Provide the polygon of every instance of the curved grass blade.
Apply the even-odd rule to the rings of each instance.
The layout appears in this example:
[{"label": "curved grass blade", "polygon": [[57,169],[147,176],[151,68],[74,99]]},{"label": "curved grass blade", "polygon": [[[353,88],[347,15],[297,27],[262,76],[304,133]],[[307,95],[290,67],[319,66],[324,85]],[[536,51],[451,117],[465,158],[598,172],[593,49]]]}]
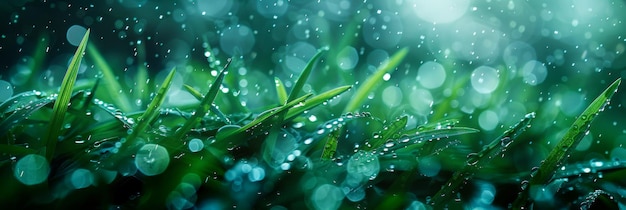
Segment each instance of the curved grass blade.
[{"label": "curved grass blade", "polygon": [[432,204],[437,210],[450,202],[448,201],[456,196],[451,196],[458,192],[460,187],[470,179],[474,174],[477,171],[496,157],[504,153],[514,140],[529,126],[531,121],[536,117],[534,112],[526,115],[522,120],[512,127],[504,132],[501,136],[497,138],[489,144],[484,147],[480,152],[468,154],[467,162],[461,170],[455,172],[442,189],[441,189],[434,195],[430,201],[431,206]]},{"label": "curved grass blade", "polygon": [[346,106],[344,110],[344,113],[357,111],[363,103],[371,91],[376,86],[383,81],[383,76],[387,73],[392,73],[408,53],[408,48],[403,48],[392,56],[387,62],[378,67],[377,71],[366,80],[356,91],[352,98]]},{"label": "curved grass blade", "polygon": [[112,68],[108,64],[106,60],[94,45],[88,45],[87,50],[89,57],[93,59],[95,65],[98,66],[102,74],[105,83],[105,87],[108,93],[117,93],[122,94],[118,96],[114,96],[110,97],[114,104],[119,107],[123,111],[127,112],[132,109],[131,105],[125,92],[119,90],[123,90],[121,85],[113,72]]},{"label": "curved grass blade", "polygon": [[[621,82],[621,77],[615,81],[594,100],[573,123],[561,140],[548,155],[533,174],[528,182],[529,186],[538,185],[543,185],[549,182],[555,173],[556,169],[560,167],[568,154],[577,146],[580,141],[585,135],[589,128],[593,120],[604,108],[609,102],[611,98],[617,90]],[[528,188],[526,187],[517,198],[513,204],[513,208],[520,208],[528,203]]]},{"label": "curved grass blade", "polygon": [[290,119],[295,117],[307,110],[309,110],[321,104],[326,101],[335,97],[350,89],[352,87],[350,86],[342,86],[337,88],[336,88],[310,98],[305,101],[307,102],[303,104],[305,105],[299,106],[294,107],[290,109],[289,109],[286,115],[286,119]]},{"label": "curved grass blade", "polygon": [[0,122],[0,137],[6,135],[12,127],[18,124],[22,121],[28,118],[32,113],[49,104],[54,101],[54,97],[49,97],[41,99],[35,100],[23,105],[23,107],[16,110],[11,114]]},{"label": "curved grass blade", "polygon": [[[219,117],[223,119],[228,124],[232,124],[231,120],[221,111],[218,109],[216,105],[212,104],[211,105],[210,110],[213,114],[214,113]],[[201,101],[202,101],[204,97],[199,91],[194,88],[190,86],[185,84],[183,87],[198,100]]]},{"label": "curved grass blade", "polygon": [[159,90],[141,117],[138,118],[137,122],[133,128],[132,131],[127,138],[127,142],[131,143],[139,134],[143,133],[146,128],[149,124],[159,113],[159,108],[163,102],[167,93],[169,89],[173,78],[176,72],[175,68],[170,71],[170,72],[163,82]]},{"label": "curved grass blade", "polygon": [[269,124],[268,122],[274,119],[274,117],[285,112],[291,108],[301,105],[306,99],[312,95],[309,93],[286,104],[285,105],[268,110],[263,113],[259,114],[253,121],[237,129],[220,132],[216,135],[216,142],[213,144],[217,146],[232,145],[237,145],[245,141],[250,137],[248,133],[262,125]]},{"label": "curved grass blade", "polygon": [[228,66],[230,65],[231,60],[230,58],[211,86],[208,92],[199,105],[189,120],[185,122],[185,124],[177,130],[173,137],[175,139],[182,139],[183,135],[184,135],[191,130],[191,128],[197,125],[209,110],[219,91],[223,80],[228,70]]},{"label": "curved grass blade", "polygon": [[371,147],[365,147],[364,150],[368,150],[377,149],[381,146],[383,145],[389,140],[395,137],[395,138],[399,137],[398,133],[405,127],[408,121],[408,116],[404,116],[402,117],[397,119],[384,127],[382,132],[374,136],[374,137],[370,142]]},{"label": "curved grass blade", "polygon": [[287,102],[289,102],[297,98],[298,93],[301,92],[301,91],[313,68],[316,62],[320,57],[325,50],[322,50],[318,52],[309,60],[302,73],[299,77],[289,95]]},{"label": "curved grass blade", "polygon": [[79,69],[81,60],[82,60],[89,35],[91,29],[88,29],[85,34],[75,53],[74,57],[71,61],[66,73],[62,82],[60,91],[54,105],[47,137],[45,141],[46,149],[46,157],[49,162],[52,159],[63,123],[68,107],[73,88]]},{"label": "curved grass blade", "polygon": [[286,90],[283,83],[282,82],[278,77],[275,77],[274,80],[276,86],[277,96],[280,104],[284,104],[287,103],[288,97]]}]

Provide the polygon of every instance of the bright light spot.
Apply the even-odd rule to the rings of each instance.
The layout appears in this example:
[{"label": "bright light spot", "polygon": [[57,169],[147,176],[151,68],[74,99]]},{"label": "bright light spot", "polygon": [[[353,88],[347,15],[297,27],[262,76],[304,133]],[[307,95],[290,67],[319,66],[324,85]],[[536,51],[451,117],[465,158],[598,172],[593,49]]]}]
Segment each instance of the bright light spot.
[{"label": "bright light spot", "polygon": [[402,91],[399,87],[393,86],[388,86],[383,90],[382,95],[383,102],[389,107],[393,107],[397,106],[401,103],[403,98]]},{"label": "bright light spot", "polygon": [[341,203],[344,197],[344,193],[342,192],[340,188],[330,184],[323,184],[315,189],[311,197],[312,202],[315,209],[325,210],[328,209],[337,209]]},{"label": "bright light spot", "polygon": [[348,70],[352,69],[357,65],[359,58],[358,52],[355,48],[348,46],[341,50],[338,55],[337,60],[337,64],[340,68],[344,70]]},{"label": "bright light spot", "polygon": [[546,68],[544,64],[540,62],[535,60],[533,60],[526,62],[523,67],[521,73],[522,71],[522,76],[523,76],[526,83],[534,86],[542,83],[546,78],[548,73]]},{"label": "bright light spot", "polygon": [[44,156],[33,154],[29,154],[20,159],[15,165],[14,171],[14,175],[18,181],[26,185],[35,185],[44,182],[47,178],[50,171],[50,167],[47,161]]},{"label": "bright light spot", "polygon": [[8,82],[3,80],[0,80],[0,102],[3,102],[10,98],[12,95],[13,97],[13,89],[12,85]]},{"label": "bright light spot", "polygon": [[252,30],[248,26],[242,25],[237,25],[226,28],[220,35],[220,46],[224,51],[226,53],[231,56],[236,55],[241,55],[249,53],[254,45],[256,41]]},{"label": "bright light spot", "polygon": [[435,1],[415,0],[411,0],[414,10],[419,18],[425,21],[433,23],[449,23],[454,21],[462,17],[468,10],[470,1],[468,0],[445,0]]},{"label": "bright light spot", "polygon": [[69,43],[74,46],[78,46],[82,40],[82,39],[85,34],[87,30],[87,29],[81,26],[77,25],[73,25],[67,30],[66,34],[66,38]]},{"label": "bright light spot", "polygon": [[193,139],[191,139],[188,144],[189,150],[192,152],[197,152],[203,149],[204,145],[203,141],[199,139],[195,138]]},{"label": "bright light spot", "polygon": [[486,66],[480,66],[473,71],[471,75],[471,83],[473,88],[479,93],[488,94],[494,91],[498,87],[499,81],[499,76],[496,69]]},{"label": "bright light spot", "polygon": [[480,113],[478,120],[479,126],[484,130],[490,131],[491,130],[495,129],[499,122],[499,118],[497,114],[493,111],[489,110],[486,110]]},{"label": "bright light spot", "polygon": [[440,87],[444,82],[446,78],[446,72],[444,68],[441,64],[432,61],[428,61],[420,66],[418,70],[417,79],[421,84],[424,88],[432,89]]},{"label": "bright light spot", "polygon": [[72,186],[76,189],[80,189],[88,187],[93,184],[94,180],[94,177],[91,171],[84,169],[80,168],[82,169],[76,169],[71,175],[71,182]]},{"label": "bright light spot", "polygon": [[411,92],[408,98],[409,98],[409,102],[413,109],[415,109],[416,113],[417,113],[424,116],[429,115],[430,112],[432,108],[433,102],[433,97],[429,91],[427,90],[422,89],[418,89],[412,92]]},{"label": "bright light spot", "polygon": [[164,172],[167,168],[169,164],[170,160],[169,154],[165,147],[161,146],[157,144],[146,144],[139,149],[136,154],[135,160],[135,164],[138,170],[144,174],[148,176],[152,176],[160,174]]}]

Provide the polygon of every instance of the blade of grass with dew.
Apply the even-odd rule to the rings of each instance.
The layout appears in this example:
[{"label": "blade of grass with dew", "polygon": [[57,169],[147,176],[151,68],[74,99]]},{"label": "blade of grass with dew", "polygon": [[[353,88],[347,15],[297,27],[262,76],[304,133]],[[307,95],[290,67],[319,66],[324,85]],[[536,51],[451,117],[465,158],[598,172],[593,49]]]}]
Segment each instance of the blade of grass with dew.
[{"label": "blade of grass with dew", "polygon": [[530,123],[535,117],[535,113],[533,112],[528,114],[515,125],[507,130],[500,136],[484,147],[480,152],[469,154],[466,163],[462,169],[455,172],[452,177],[448,181],[432,198],[429,204],[433,205],[437,209],[442,207],[451,201],[449,199],[454,199],[454,195],[459,192],[461,186],[469,180],[474,174],[477,171],[495,158],[503,154],[507,149],[527,127],[529,127]]},{"label": "blade of grass with dew", "polygon": [[60,134],[66,112],[68,108],[70,98],[72,95],[73,88],[79,69],[87,43],[90,31],[90,29],[88,29],[79,45],[69,66],[62,82],[60,91],[54,105],[47,136],[44,145],[46,145],[46,159],[50,162],[54,154],[59,134]]},{"label": "blade of grass with dew", "polygon": [[222,82],[228,70],[228,66],[230,65],[231,60],[230,58],[224,67],[220,72],[211,86],[208,93],[203,98],[201,102],[189,120],[185,122],[185,124],[177,130],[173,137],[173,139],[181,140],[186,133],[190,131],[193,127],[197,125],[209,110],[217,95],[221,87]]},{"label": "blade of grass with dew", "polygon": [[294,107],[288,110],[286,117],[288,119],[294,118],[294,117],[298,116],[304,112],[304,111],[309,110],[323,103],[324,102],[329,100],[337,96],[350,89],[352,87],[350,86],[342,86],[325,92],[310,98],[305,101],[307,102],[303,104],[305,105]]},{"label": "blade of grass with dew", "polygon": [[176,72],[175,68],[170,71],[170,72],[163,82],[160,88],[142,116],[138,118],[136,123],[131,132],[127,137],[126,141],[132,145],[133,140],[147,128],[149,124],[159,113],[159,109],[162,104],[171,85],[171,84]]},{"label": "blade of grass with dew", "polygon": [[398,133],[405,127],[408,121],[408,116],[404,116],[397,119],[384,127],[382,132],[380,132],[378,138],[373,138],[370,142],[371,147],[365,147],[364,150],[369,151],[374,150],[372,149],[377,149],[381,146],[387,143],[387,141],[393,138],[397,138],[398,137]]},{"label": "blade of grass with dew", "polygon": [[[220,110],[218,109],[216,105],[212,104],[211,103],[210,111],[215,114],[219,117],[223,119],[228,124],[232,124],[232,123],[228,117]],[[204,97],[199,91],[192,87],[188,85],[184,84],[183,87],[193,96],[197,99],[197,100],[202,101]]]},{"label": "blade of grass with dew", "polygon": [[394,54],[390,59],[379,67],[374,74],[369,77],[356,91],[352,98],[346,106],[343,113],[358,111],[359,108],[365,101],[370,92],[379,84],[383,81],[383,76],[388,73],[392,73],[408,53],[408,48],[404,48]]},{"label": "blade of grass with dew", "polygon": [[[621,77],[615,81],[596,98],[578,117],[567,131],[561,140],[541,163],[537,170],[531,173],[531,177],[528,183],[528,186],[539,185],[545,185],[553,176],[557,169],[558,169],[572,149],[576,147],[581,140],[586,134],[592,122],[599,113],[604,110],[604,107],[609,103],[610,99],[617,90],[621,82]],[[528,191],[529,187],[524,187],[521,193],[513,203],[513,208],[520,208],[525,205],[528,201],[529,192]]]},{"label": "blade of grass with dew", "polygon": [[[277,115],[269,132],[269,134],[263,143],[263,157],[266,162],[273,161],[272,156],[278,136],[279,131],[284,123],[285,115],[286,117],[287,112],[282,112]],[[321,50],[316,53],[309,61],[298,78],[288,97],[282,104],[286,104],[296,99],[298,95],[302,90],[312,71],[317,61],[325,50]],[[286,93],[281,93],[281,91],[285,92],[281,81],[276,78],[276,88],[280,99],[280,95]]]},{"label": "blade of grass with dew", "polygon": [[321,157],[322,160],[331,160],[334,156],[335,153],[337,149],[338,143],[339,138],[343,132],[343,129],[338,129],[334,131],[333,131],[327,136],[327,140],[324,146]]},{"label": "blade of grass with dew", "polygon": [[[410,135],[406,135],[400,138],[400,142],[394,147],[389,149],[395,149],[398,154],[402,153],[405,151],[409,153],[413,151],[418,150],[419,151],[417,156],[420,157],[426,156],[432,153],[437,142],[436,139],[447,138],[461,135],[475,133],[480,131],[474,128],[462,127],[451,127],[449,128],[442,128],[430,130],[423,131],[417,134]],[[409,145],[404,144],[409,142]]]},{"label": "blade of grass with dew", "polygon": [[272,109],[267,110],[258,116],[251,122],[235,130],[229,130],[225,132],[218,132],[216,135],[216,140],[213,144],[219,147],[226,145],[236,145],[245,141],[250,137],[247,133],[256,128],[260,127],[261,125],[266,124],[276,116],[294,107],[305,103],[302,103],[313,94],[309,93],[286,104]]},{"label": "blade of grass with dew", "polygon": [[299,93],[300,92],[301,92],[303,87],[308,79],[308,78],[311,73],[313,68],[317,61],[325,51],[326,50],[320,50],[311,58],[303,70],[301,74],[298,78],[288,97],[287,102],[289,102],[297,98]]},{"label": "blade of grass with dew", "polygon": [[121,85],[115,77],[116,77],[112,69],[108,64],[105,59],[94,45],[90,45],[87,47],[87,51],[90,58],[92,58],[95,64],[100,70],[102,74],[104,81],[104,85],[107,90],[108,94],[121,94],[119,95],[111,95],[110,98],[114,104],[118,106],[122,111],[127,112],[132,110],[132,107],[130,101],[128,101],[129,98],[123,90]]},{"label": "blade of grass with dew", "polygon": [[277,96],[280,104],[284,104],[287,103],[288,97],[286,90],[283,83],[282,82],[278,77],[275,77],[274,80],[276,86]]}]

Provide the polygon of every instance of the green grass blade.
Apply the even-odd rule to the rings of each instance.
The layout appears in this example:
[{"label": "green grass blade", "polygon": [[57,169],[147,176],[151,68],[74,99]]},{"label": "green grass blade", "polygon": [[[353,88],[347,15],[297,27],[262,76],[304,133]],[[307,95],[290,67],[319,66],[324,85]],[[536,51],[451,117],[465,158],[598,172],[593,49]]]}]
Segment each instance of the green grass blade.
[{"label": "green grass blade", "polygon": [[48,97],[46,98],[31,101],[23,106],[24,108],[19,109],[12,113],[7,117],[2,119],[0,122],[0,137],[5,136],[13,126],[17,125],[28,118],[32,113],[49,104],[55,99]]},{"label": "green grass blade", "polygon": [[260,114],[251,122],[245,125],[240,128],[217,133],[216,138],[215,146],[219,147],[227,145],[233,146],[243,142],[250,138],[248,133],[264,124],[268,124],[274,117],[294,107],[294,106],[302,104],[302,103],[313,94],[307,94],[282,106],[271,109],[264,112]]},{"label": "green grass blade", "polygon": [[170,71],[170,72],[163,82],[159,90],[141,117],[138,118],[135,126],[134,126],[132,131],[127,138],[127,142],[131,143],[139,134],[143,133],[146,128],[149,124],[159,113],[159,109],[164,100],[167,93],[169,89],[176,72],[175,68]]},{"label": "green grass blade", "polygon": [[338,129],[329,133],[326,139],[326,142],[323,149],[321,159],[324,160],[330,160],[333,158],[338,146],[338,140],[342,133],[343,133],[343,129]]},{"label": "green grass blade", "polygon": [[374,137],[370,142],[371,147],[365,147],[364,150],[368,150],[377,149],[381,146],[383,145],[389,140],[393,138],[397,138],[399,133],[406,125],[408,121],[408,116],[404,116],[402,117],[397,119],[384,127],[382,132],[377,135],[374,136]]},{"label": "green grass blade", "polygon": [[[223,119],[228,124],[232,124],[231,120],[220,110],[218,109],[216,105],[212,104],[211,103],[210,112],[214,113],[219,117]],[[202,101],[204,97],[199,91],[194,88],[190,86],[185,84],[183,87],[198,100],[201,101]]]},{"label": "green grass blade", "polygon": [[379,84],[383,81],[383,76],[387,73],[392,73],[408,53],[408,48],[403,48],[392,56],[389,60],[380,66],[375,73],[368,78],[356,91],[352,98],[346,106],[343,113],[358,111],[359,107],[363,104],[367,97],[370,92]]},{"label": "green grass blade", "polygon": [[209,110],[217,95],[221,87],[221,85],[228,70],[229,65],[231,60],[229,59],[227,63],[219,74],[216,79],[212,84],[208,92],[199,105],[190,119],[183,124],[183,126],[178,129],[173,137],[176,139],[182,139],[182,137],[201,121],[201,120]]},{"label": "green grass blade", "polygon": [[299,77],[291,91],[287,100],[287,102],[289,102],[297,98],[298,94],[302,89],[312,70],[316,62],[325,51],[323,50],[315,54],[309,61],[305,67],[302,73]]},{"label": "green grass blade", "polygon": [[304,111],[309,110],[316,106],[317,106],[330,99],[337,96],[342,93],[350,89],[352,87],[350,86],[343,86],[336,88],[315,96],[308,99],[304,105],[291,108],[287,113],[286,118],[287,119],[291,119],[299,115],[304,112]]},{"label": "green grass blade", "polygon": [[450,199],[454,199],[456,193],[459,192],[459,187],[468,181],[474,174],[477,171],[496,157],[504,153],[514,140],[529,126],[531,121],[535,118],[535,113],[529,113],[515,125],[507,130],[500,136],[487,145],[479,152],[468,155],[467,161],[463,168],[455,172],[452,177],[432,198],[430,202],[436,209],[443,207],[446,204],[450,202]]},{"label": "green grass blade", "polygon": [[[529,181],[529,186],[547,184],[553,176],[558,168],[562,165],[567,155],[577,146],[580,141],[586,134],[593,120],[604,108],[609,102],[611,98],[617,90],[621,82],[621,78],[615,81],[596,98],[578,117],[571,126],[560,141],[548,155],[531,177]],[[515,201],[513,205],[514,207],[521,207],[525,205],[528,200],[528,191],[529,187],[525,187],[525,189],[519,197]]]},{"label": "green grass blade", "polygon": [[90,31],[89,28],[85,34],[75,53],[74,57],[71,61],[66,73],[62,82],[60,91],[53,107],[53,111],[48,131],[48,135],[46,139],[46,152],[45,152],[47,160],[50,161],[54,155],[54,153],[58,139],[68,107],[70,99],[72,95],[73,88],[79,69],[87,43]]},{"label": "green grass blade", "polygon": [[280,104],[284,104],[287,103],[288,97],[286,90],[281,80],[277,77],[274,78],[277,94],[279,101]]},{"label": "green grass blade", "polygon": [[[112,68],[108,64],[106,60],[97,49],[94,45],[90,45],[87,47],[87,51],[90,58],[93,59],[95,65],[101,70],[104,81],[104,85],[107,90],[108,94],[113,94],[110,98],[115,105],[119,107],[122,111],[127,112],[132,110],[131,102],[127,100],[129,98],[123,90],[121,85],[113,72]],[[115,95],[119,93],[121,95]]]}]

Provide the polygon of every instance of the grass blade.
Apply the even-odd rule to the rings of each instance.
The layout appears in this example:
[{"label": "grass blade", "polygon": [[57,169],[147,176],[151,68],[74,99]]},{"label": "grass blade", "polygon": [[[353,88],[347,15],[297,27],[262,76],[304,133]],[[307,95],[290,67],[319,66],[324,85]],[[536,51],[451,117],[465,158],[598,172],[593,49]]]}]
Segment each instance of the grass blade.
[{"label": "grass blade", "polygon": [[436,209],[443,207],[451,199],[453,199],[458,191],[460,186],[465,183],[474,175],[474,173],[496,157],[504,153],[514,140],[529,126],[531,121],[535,118],[535,113],[529,113],[522,120],[512,127],[504,132],[501,136],[497,138],[489,144],[483,147],[481,151],[477,153],[472,153],[468,155],[467,161],[463,168],[455,172],[452,177],[432,198],[430,202]]},{"label": "grass blade", "polygon": [[288,97],[286,90],[281,80],[277,77],[274,78],[277,94],[279,101],[280,104],[284,104],[287,103]]},{"label": "grass blade", "polygon": [[197,125],[209,110],[219,91],[221,87],[222,82],[228,70],[229,65],[231,60],[230,58],[211,86],[208,93],[203,98],[200,104],[193,114],[190,119],[183,124],[183,126],[178,129],[173,137],[175,139],[182,139],[183,135],[185,135],[193,127]]},{"label": "grass blade", "polygon": [[175,76],[176,70],[174,67],[170,72],[163,82],[159,90],[152,101],[148,106],[146,110],[142,115],[142,116],[137,119],[137,122],[132,131],[127,138],[127,142],[131,143],[138,135],[142,133],[149,124],[159,113],[159,108],[163,102],[168,91],[174,76]]},{"label": "grass blade", "polygon": [[[596,98],[583,112],[574,122],[560,141],[542,162],[528,182],[529,186],[547,184],[557,170],[562,164],[567,155],[577,146],[580,141],[586,134],[593,120],[603,109],[609,103],[610,99],[617,90],[621,82],[621,78],[615,81]],[[524,187],[524,191],[521,192],[521,196],[518,197],[513,204],[514,208],[518,208],[524,206],[528,200],[528,187]]]},{"label": "grass blade", "polygon": [[383,81],[383,77],[385,74],[393,72],[400,63],[408,53],[408,48],[403,48],[392,56],[389,60],[380,66],[375,73],[368,78],[356,91],[352,98],[344,110],[344,113],[358,111],[359,108],[363,103],[367,97],[367,96],[377,85]]},{"label": "grass blade", "polygon": [[87,50],[89,57],[93,59],[95,65],[101,70],[105,85],[104,85],[107,90],[108,94],[113,94],[118,93],[122,95],[116,96],[114,95],[110,97],[114,104],[119,107],[122,111],[126,112],[131,111],[132,107],[130,102],[127,99],[130,97],[127,97],[125,92],[120,90],[123,90],[121,85],[115,77],[112,68],[108,64],[106,60],[97,49],[94,45],[90,45]]},{"label": "grass blade", "polygon": [[219,147],[220,146],[224,146],[224,144],[235,145],[247,140],[250,137],[247,132],[252,132],[252,130],[257,128],[264,124],[268,124],[267,122],[272,120],[276,116],[294,107],[294,106],[302,104],[302,103],[313,94],[307,94],[290,102],[282,106],[278,107],[268,110],[263,113],[259,114],[253,121],[235,130],[230,130],[223,132],[218,132],[216,136],[216,142],[213,144]]},{"label": "grass blade", "polygon": [[315,54],[309,61],[305,67],[302,73],[299,77],[289,95],[287,102],[289,102],[297,98],[298,93],[301,91],[313,68],[316,62],[322,54],[322,53],[326,51],[322,50]]},{"label": "grass blade", "polygon": [[397,138],[398,133],[405,127],[408,121],[408,116],[404,116],[402,117],[397,119],[384,127],[382,132],[378,135],[375,135],[375,136],[370,142],[371,147],[365,147],[364,150],[368,150],[377,149],[384,144],[389,140],[395,137]]},{"label": "grass blade", "polygon": [[342,86],[337,88],[336,88],[315,96],[307,100],[304,104],[304,105],[291,108],[287,113],[286,118],[287,119],[291,119],[299,115],[303,112],[321,104],[326,101],[334,97],[335,97],[351,88],[351,86]]},{"label": "grass blade", "polygon": [[66,73],[62,82],[60,91],[53,107],[53,111],[48,132],[48,135],[46,139],[46,158],[49,162],[53,157],[58,139],[69,104],[70,99],[72,95],[73,88],[79,69],[87,43],[90,31],[89,28],[85,34],[75,53],[74,57],[71,61]]},{"label": "grass blade", "polygon": [[[210,110],[211,112],[216,114],[219,117],[223,119],[227,124],[231,124],[232,123],[228,117],[213,104],[211,104]],[[194,88],[190,86],[185,84],[183,87],[198,100],[201,101],[202,101],[204,97],[199,91]]]},{"label": "grass blade", "polygon": [[323,149],[321,159],[324,160],[330,160],[333,158],[338,146],[338,140],[342,133],[343,133],[343,129],[338,129],[328,134],[327,139]]}]

